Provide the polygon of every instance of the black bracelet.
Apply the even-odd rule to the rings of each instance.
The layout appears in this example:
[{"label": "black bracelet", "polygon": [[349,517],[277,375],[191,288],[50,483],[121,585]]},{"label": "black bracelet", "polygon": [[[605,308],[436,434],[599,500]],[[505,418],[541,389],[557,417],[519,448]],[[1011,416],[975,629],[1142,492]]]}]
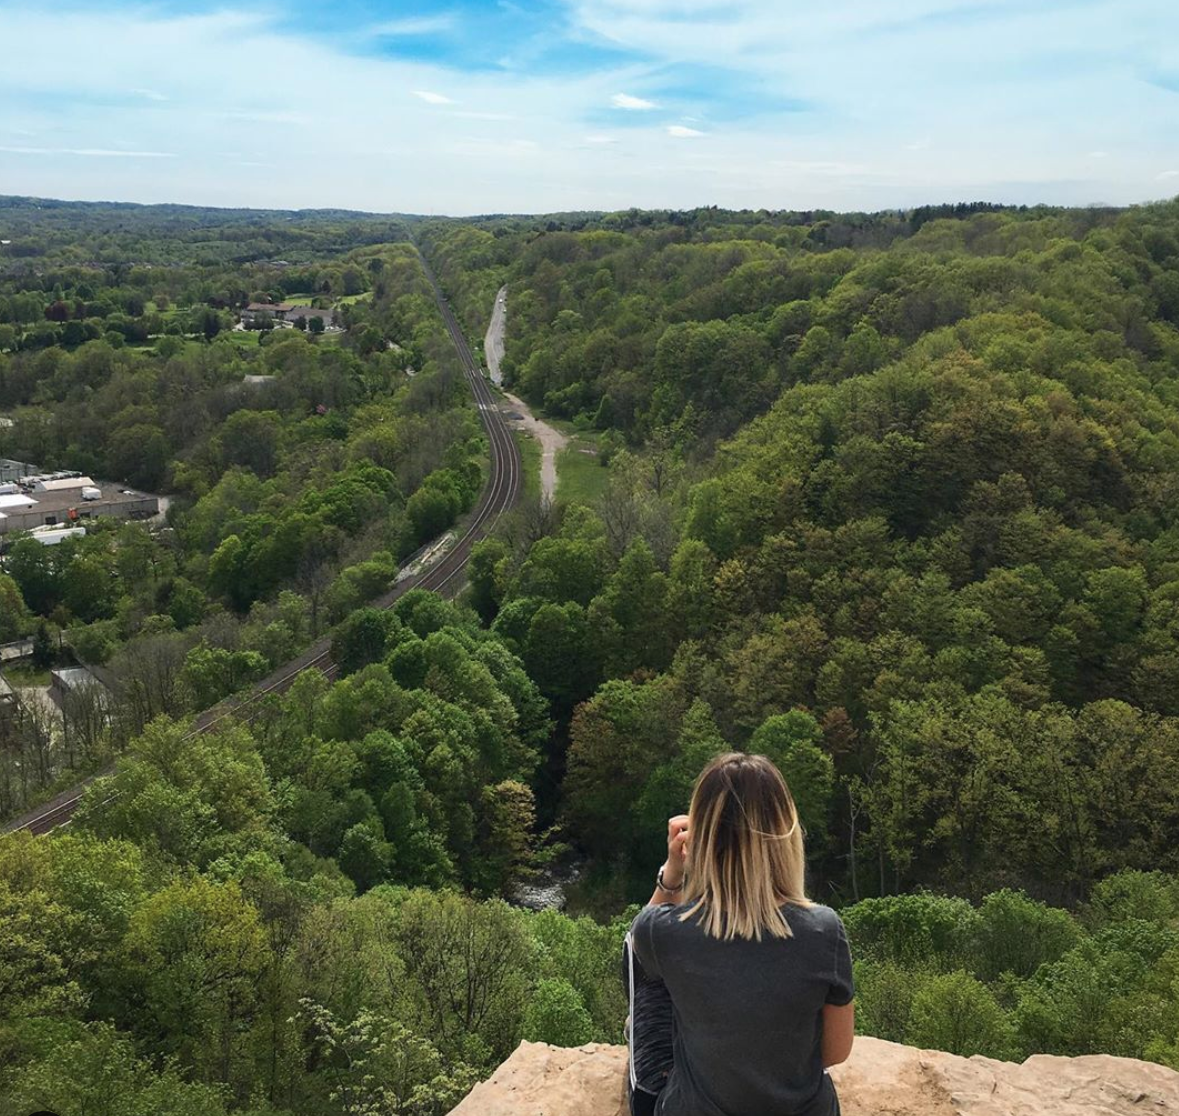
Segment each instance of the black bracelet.
[{"label": "black bracelet", "polygon": [[680,884],[675,887],[671,887],[665,884],[663,880],[663,873],[666,865],[662,865],[657,874],[657,887],[667,893],[674,894],[682,890],[684,886],[684,882],[682,879]]}]

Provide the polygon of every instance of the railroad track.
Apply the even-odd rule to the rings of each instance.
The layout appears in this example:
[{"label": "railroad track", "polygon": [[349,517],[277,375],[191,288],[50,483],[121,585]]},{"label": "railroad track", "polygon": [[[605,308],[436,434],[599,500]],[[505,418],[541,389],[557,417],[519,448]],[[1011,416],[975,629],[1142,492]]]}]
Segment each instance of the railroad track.
[{"label": "railroad track", "polygon": [[[452,597],[463,587],[465,570],[474,544],[483,539],[518,498],[521,482],[520,452],[497,404],[497,399],[481,371],[425,257],[420,258],[448,332],[457,351],[489,441],[490,455],[489,475],[474,511],[470,514],[456,543],[444,556],[419,574],[407,579],[368,606],[388,609],[410,589],[421,588]],[[299,675],[312,669],[333,680],[339,671],[331,659],[331,636],[327,636],[256,684],[249,692],[197,714],[189,736],[201,734],[228,719],[253,720],[266,697],[285,692]],[[0,828],[0,832],[25,831],[41,835],[68,825],[79,802],[93,781],[110,770],[95,775]]]}]

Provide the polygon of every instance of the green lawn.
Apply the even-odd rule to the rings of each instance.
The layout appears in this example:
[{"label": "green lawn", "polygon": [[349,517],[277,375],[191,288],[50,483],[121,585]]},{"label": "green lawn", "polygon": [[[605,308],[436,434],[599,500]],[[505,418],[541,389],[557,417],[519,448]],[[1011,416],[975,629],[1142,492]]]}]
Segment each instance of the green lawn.
[{"label": "green lawn", "polygon": [[343,296],[336,300],[338,305],[348,305],[363,301],[371,300],[373,294],[372,290],[353,295]]},{"label": "green lawn", "polygon": [[225,330],[217,336],[216,343],[232,344],[243,350],[255,351],[260,347],[258,331],[246,330],[239,331],[235,330]]}]

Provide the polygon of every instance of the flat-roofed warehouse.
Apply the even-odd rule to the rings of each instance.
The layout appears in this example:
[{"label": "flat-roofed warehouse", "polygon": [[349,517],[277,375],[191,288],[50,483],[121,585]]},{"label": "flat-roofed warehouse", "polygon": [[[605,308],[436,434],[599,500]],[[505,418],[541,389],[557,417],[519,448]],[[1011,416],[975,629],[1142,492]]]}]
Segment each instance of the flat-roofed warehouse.
[{"label": "flat-roofed warehouse", "polygon": [[81,520],[103,516],[140,519],[150,518],[159,513],[159,502],[157,497],[113,484],[97,483],[85,476],[67,477],[24,477],[19,487],[11,484],[0,486],[0,535],[47,526],[73,526]]}]

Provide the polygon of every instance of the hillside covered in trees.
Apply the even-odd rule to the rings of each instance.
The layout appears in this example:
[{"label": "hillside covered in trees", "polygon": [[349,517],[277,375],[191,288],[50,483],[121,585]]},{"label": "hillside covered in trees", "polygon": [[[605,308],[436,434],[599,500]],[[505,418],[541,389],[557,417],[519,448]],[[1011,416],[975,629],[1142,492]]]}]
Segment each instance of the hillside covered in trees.
[{"label": "hillside covered in trees", "polygon": [[1176,785],[1179,426],[1179,207],[1170,204],[1126,212],[1043,211],[830,218],[807,223],[761,214],[622,215],[580,232],[501,231],[455,224],[430,229],[445,274],[463,275],[477,296],[509,282],[508,378],[528,399],[600,431],[612,459],[609,495],[598,509],[568,511],[544,538],[485,544],[475,576],[476,606],[516,649],[571,727],[561,807],[599,863],[648,865],[666,807],[683,799],[693,773],[718,742],[768,751],[807,786],[819,870],[836,893],[853,896],[932,883],[978,895],[997,885],[1018,885],[1059,900],[1083,897],[1096,878],[1123,867],[1175,869]]},{"label": "hillside covered in trees", "polygon": [[[118,430],[136,447],[158,428],[160,484],[179,496],[167,528],[107,527],[35,564],[32,542],[10,549],[0,599],[15,633],[51,621],[76,640],[110,627],[112,665],[144,639],[185,642],[184,699],[123,731],[97,727],[96,752],[118,755],[114,774],[93,785],[67,835],[0,838],[0,1116],[34,1110],[147,1112],[442,1115],[520,1040],[619,1042],[625,1005],[616,969],[622,932],[662,858],[667,816],[685,809],[695,774],[719,750],[765,752],[787,774],[807,827],[811,895],[840,909],[853,942],[861,1029],[893,1040],[997,1057],[1102,1051],[1179,1065],[1179,202],[1130,210],[1006,210],[982,205],[871,215],[703,211],[437,221],[325,214],[298,220],[188,213],[190,248],[169,241],[167,211],[136,215],[50,213],[39,257],[1,257],[3,447],[117,471]],[[415,590],[387,611],[364,608],[412,548],[452,522],[476,493],[483,447],[415,257],[428,256],[472,340],[481,337],[498,288],[508,284],[507,386],[593,440],[606,481],[602,500],[522,508],[474,551],[467,593],[454,604]],[[306,676],[249,722],[193,736],[185,720],[216,655],[265,650],[286,615],[333,627],[337,680]],[[306,293],[341,307],[348,328],[341,338],[197,328],[254,296]],[[108,616],[82,616],[65,597],[34,596],[88,563],[117,588]],[[150,312],[187,316],[179,331],[67,340],[58,327]],[[541,873],[567,880],[567,912],[522,910],[516,885]],[[247,370],[275,375],[264,400],[239,390]],[[248,260],[228,254],[241,221]]]}]

